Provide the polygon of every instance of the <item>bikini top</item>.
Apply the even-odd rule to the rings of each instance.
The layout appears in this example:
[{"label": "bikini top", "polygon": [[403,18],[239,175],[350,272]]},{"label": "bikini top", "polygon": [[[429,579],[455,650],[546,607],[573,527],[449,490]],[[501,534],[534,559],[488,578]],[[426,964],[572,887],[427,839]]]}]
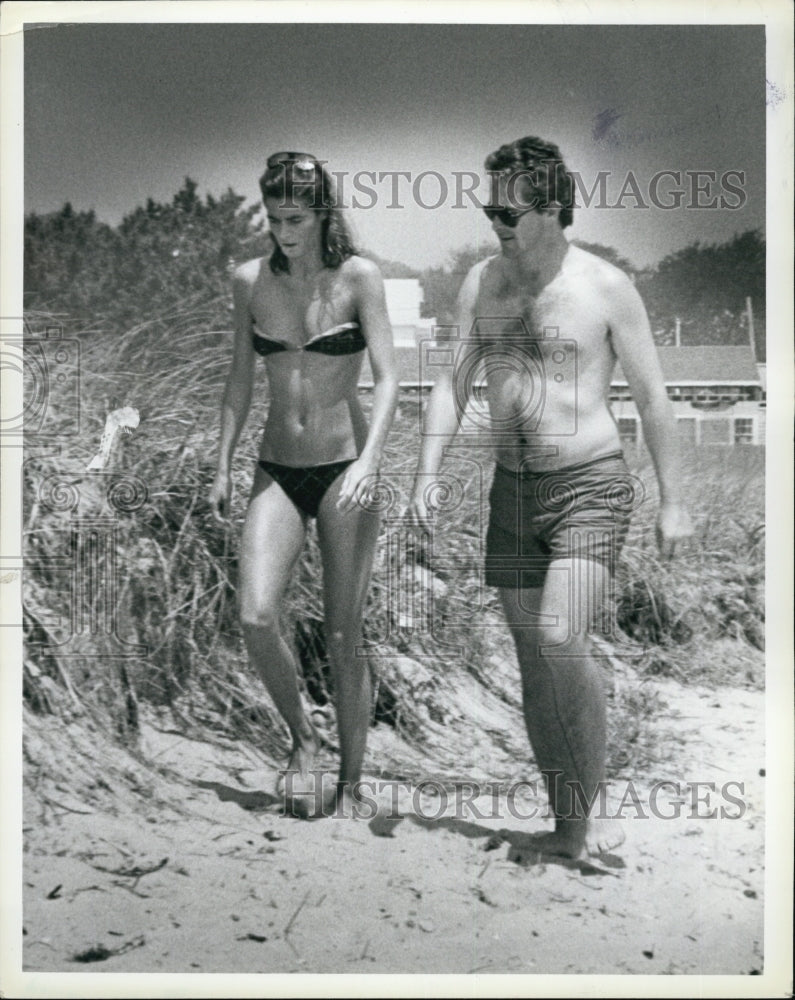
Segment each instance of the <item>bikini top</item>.
[{"label": "bikini top", "polygon": [[296,351],[301,350],[336,356],[355,354],[364,350],[367,344],[358,322],[347,322],[334,327],[316,336],[301,348],[263,337],[256,333],[252,334],[252,343],[255,351],[263,356],[282,351]]}]

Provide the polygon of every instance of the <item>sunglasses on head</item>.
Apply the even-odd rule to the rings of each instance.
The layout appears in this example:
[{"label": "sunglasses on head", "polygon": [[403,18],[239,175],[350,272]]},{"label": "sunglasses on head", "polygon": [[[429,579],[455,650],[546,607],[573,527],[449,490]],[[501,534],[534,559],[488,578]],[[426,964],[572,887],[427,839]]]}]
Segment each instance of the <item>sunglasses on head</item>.
[{"label": "sunglasses on head", "polygon": [[510,228],[515,228],[520,218],[529,212],[534,211],[535,207],[522,210],[518,210],[497,206],[484,206],[483,210],[489,220],[492,221],[496,218],[504,225]]},{"label": "sunglasses on head", "polygon": [[309,174],[313,174],[316,167],[316,160],[311,154],[293,151],[276,152],[267,158],[266,165],[268,171],[274,171],[278,168],[288,168],[292,171]]}]

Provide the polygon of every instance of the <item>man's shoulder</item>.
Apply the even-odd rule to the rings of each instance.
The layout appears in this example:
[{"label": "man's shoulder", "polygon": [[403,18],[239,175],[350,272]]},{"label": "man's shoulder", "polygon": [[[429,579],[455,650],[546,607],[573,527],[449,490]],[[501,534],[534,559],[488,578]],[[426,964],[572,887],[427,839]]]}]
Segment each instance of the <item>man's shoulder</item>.
[{"label": "man's shoulder", "polygon": [[623,290],[633,285],[632,280],[625,271],[603,258],[575,244],[571,244],[569,253],[571,273],[580,281],[584,278],[600,289],[606,292]]}]

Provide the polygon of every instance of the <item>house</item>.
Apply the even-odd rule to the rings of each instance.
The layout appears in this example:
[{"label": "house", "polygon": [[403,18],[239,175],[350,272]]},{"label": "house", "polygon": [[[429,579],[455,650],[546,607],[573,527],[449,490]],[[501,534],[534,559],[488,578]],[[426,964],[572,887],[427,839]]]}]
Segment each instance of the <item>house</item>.
[{"label": "house", "polygon": [[422,318],[420,313],[424,298],[422,287],[418,279],[385,279],[384,284],[388,316],[393,330],[395,347],[414,347],[422,339],[431,337],[436,322],[434,318]]},{"label": "house", "polygon": [[[681,439],[691,444],[718,445],[765,444],[765,392],[761,375],[750,346],[685,346],[681,347],[658,347],[658,353],[668,394],[671,399]],[[611,406],[625,444],[638,444],[640,440],[639,415],[620,365],[617,365],[611,385]]]},{"label": "house", "polygon": [[[657,347],[668,395],[671,400],[682,441],[695,445],[762,445],[765,441],[765,391],[762,372],[757,364],[750,346],[689,346],[685,347]],[[401,390],[422,394],[433,386],[434,365],[445,363],[445,356],[450,351],[428,338],[411,345],[396,345],[396,360]],[[625,447],[639,446],[642,440],[640,417],[621,368],[618,364],[611,381],[610,402]],[[473,400],[468,411],[471,428],[484,429],[486,407],[483,378],[473,377]],[[369,365],[365,364],[360,385],[364,388],[373,386]]]}]

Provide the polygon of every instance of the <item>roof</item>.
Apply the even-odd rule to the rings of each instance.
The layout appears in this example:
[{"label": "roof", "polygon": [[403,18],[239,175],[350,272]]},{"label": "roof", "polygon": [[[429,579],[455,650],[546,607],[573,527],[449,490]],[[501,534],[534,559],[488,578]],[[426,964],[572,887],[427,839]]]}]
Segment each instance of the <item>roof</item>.
[{"label": "roof", "polygon": [[[760,376],[750,346],[688,346],[684,347],[657,347],[666,385],[719,383],[760,384]],[[420,357],[423,346],[395,347],[396,362],[400,385],[420,385]],[[365,360],[360,385],[372,385],[372,376],[369,361]],[[618,363],[612,380],[612,384],[626,384],[626,379]],[[433,368],[426,368],[422,373],[422,384],[430,386],[433,382]]]},{"label": "roof", "polygon": [[[711,346],[658,347],[658,354],[666,384],[724,383],[760,384],[760,378],[750,346],[735,346],[709,345]],[[612,381],[626,384],[626,379],[618,363]]]}]

